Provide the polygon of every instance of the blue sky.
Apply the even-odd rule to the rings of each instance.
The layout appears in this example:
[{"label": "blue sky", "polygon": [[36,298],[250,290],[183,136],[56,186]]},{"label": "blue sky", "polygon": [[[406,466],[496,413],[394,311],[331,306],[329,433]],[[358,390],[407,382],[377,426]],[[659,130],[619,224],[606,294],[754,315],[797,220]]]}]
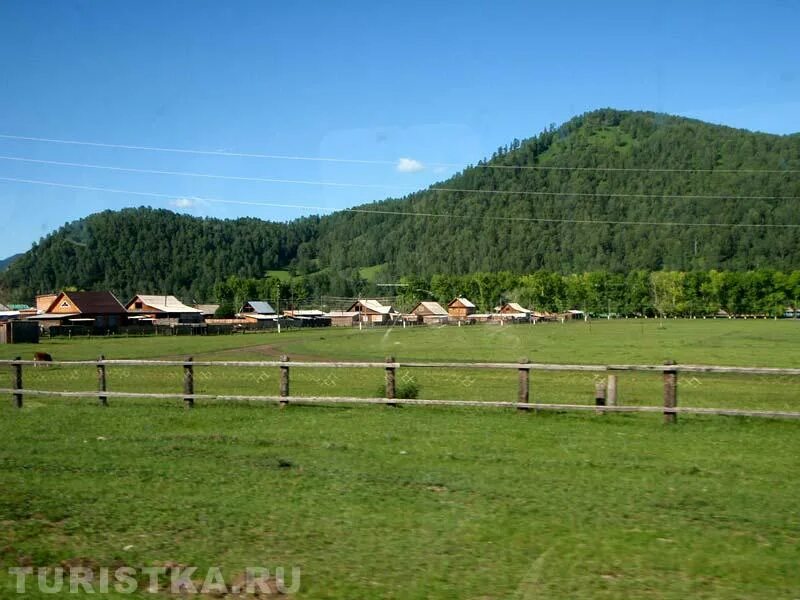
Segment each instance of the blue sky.
[{"label": "blue sky", "polygon": [[[656,110],[778,134],[800,132],[800,45],[797,40],[800,6],[797,2],[355,2],[82,2],[0,1],[0,135],[241,153],[365,160],[373,163],[290,160],[161,152],[0,139],[0,177],[161,194],[151,197],[0,181],[0,258],[23,250],[57,227],[98,210],[147,205],[218,217],[252,216],[282,220],[410,192],[444,178],[516,138],[526,138],[582,112],[602,107]],[[360,188],[135,173],[22,162],[12,158],[243,177],[357,184]],[[197,198],[320,207],[313,210],[202,201]]]}]

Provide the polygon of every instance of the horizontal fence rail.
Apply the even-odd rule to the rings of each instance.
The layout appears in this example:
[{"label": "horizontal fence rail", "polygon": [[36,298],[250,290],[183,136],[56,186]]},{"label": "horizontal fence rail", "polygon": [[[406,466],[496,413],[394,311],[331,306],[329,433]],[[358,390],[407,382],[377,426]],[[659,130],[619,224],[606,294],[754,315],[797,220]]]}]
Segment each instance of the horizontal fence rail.
[{"label": "horizontal fence rail", "polygon": [[[11,387],[0,389],[1,394],[10,394],[16,407],[22,408],[24,395],[70,398],[96,397],[102,406],[108,406],[109,398],[156,399],[182,399],[187,408],[193,407],[196,400],[215,401],[252,401],[278,404],[284,406],[290,404],[352,404],[400,406],[434,406],[500,408],[513,408],[523,411],[593,411],[599,413],[663,413],[665,423],[675,423],[679,414],[713,415],[800,419],[800,412],[783,411],[677,407],[678,373],[689,373],[800,376],[800,369],[786,368],[697,365],[679,365],[668,361],[662,365],[589,365],[532,363],[524,359],[517,363],[480,362],[476,363],[452,362],[402,362],[389,357],[383,362],[359,361],[350,362],[292,361],[286,355],[279,360],[261,361],[194,361],[191,357],[181,360],[106,359],[102,356],[97,360],[0,360],[0,366],[11,366]],[[396,398],[396,370],[401,369],[471,369],[518,370],[518,401],[487,401],[404,399]],[[383,369],[385,373],[385,398],[313,396],[290,396],[290,370],[294,368],[356,368]],[[194,371],[196,367],[257,368],[277,368],[280,372],[280,395],[197,394],[194,390]],[[607,379],[596,383],[593,405],[529,402],[531,371],[562,371],[607,373]],[[182,370],[183,392],[156,393],[109,391],[107,383],[107,369],[114,366],[137,367],[178,367]],[[97,391],[61,391],[26,389],[23,385],[23,366],[95,367],[97,371]],[[617,372],[661,372],[663,376],[663,406],[621,406],[617,404]]]},{"label": "horizontal fence rail", "polygon": [[[288,364],[293,368],[396,368],[477,369],[548,371],[605,372],[612,371],[637,371],[658,372],[673,371],[689,373],[715,373],[800,376],[800,368],[747,367],[679,364],[671,365],[595,365],[532,363],[508,363],[420,362],[357,362],[292,361]],[[181,367],[185,365],[186,360],[154,360],[117,359],[113,360],[102,360],[48,361],[46,365],[71,366],[156,366],[163,367],[176,366]],[[284,361],[191,361],[195,367],[250,367],[261,368],[287,366]],[[43,362],[32,360],[16,360],[2,359],[0,365],[42,366]]]}]

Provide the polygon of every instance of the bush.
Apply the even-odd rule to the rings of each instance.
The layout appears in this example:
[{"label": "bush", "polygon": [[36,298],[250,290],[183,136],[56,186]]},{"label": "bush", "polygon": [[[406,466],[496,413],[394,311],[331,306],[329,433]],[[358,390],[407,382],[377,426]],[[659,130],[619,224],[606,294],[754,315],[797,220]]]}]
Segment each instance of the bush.
[{"label": "bush", "polygon": [[[411,381],[396,383],[395,392],[395,397],[398,399],[414,399],[418,398],[420,389],[416,381],[411,380]],[[385,397],[386,390],[384,386],[379,386],[376,397]]]},{"label": "bush", "polygon": [[214,314],[214,318],[232,318],[235,316],[236,310],[232,302],[222,302],[217,309]]}]

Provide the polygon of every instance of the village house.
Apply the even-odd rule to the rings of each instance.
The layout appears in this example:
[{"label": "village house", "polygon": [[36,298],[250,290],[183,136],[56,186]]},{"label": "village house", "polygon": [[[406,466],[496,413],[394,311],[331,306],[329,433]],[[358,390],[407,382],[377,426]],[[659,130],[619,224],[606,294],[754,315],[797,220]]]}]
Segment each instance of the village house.
[{"label": "village house", "polygon": [[171,295],[150,295],[138,294],[125,305],[131,320],[136,321],[151,321],[157,324],[202,323],[203,315],[201,310],[187,306]]},{"label": "village house", "polygon": [[127,323],[127,310],[110,291],[85,291],[77,292],[69,291],[37,297],[37,309],[46,306],[37,314],[28,318],[37,321],[44,327],[61,326],[81,326],[99,330],[114,330]]},{"label": "village house", "polygon": [[519,304],[514,302],[507,302],[502,305],[497,312],[500,319],[519,321],[528,321],[532,320],[532,311],[523,307]]},{"label": "village house", "polygon": [[252,300],[245,303],[235,317],[243,320],[249,324],[257,324],[263,327],[277,326],[280,317],[269,303],[265,301],[258,301]]},{"label": "village house", "polygon": [[267,316],[277,314],[271,305],[266,301],[257,301],[247,301],[241,309],[240,308],[239,314],[244,315],[251,314],[255,314]]},{"label": "village house", "polygon": [[421,301],[412,309],[411,314],[419,316],[424,324],[437,324],[446,323],[449,317],[448,311],[437,302],[431,301]]},{"label": "village house", "polygon": [[363,300],[358,300],[349,307],[346,312],[355,312],[359,314],[361,322],[365,323],[380,324],[385,324],[390,322],[399,314],[391,306],[383,305],[378,300],[368,299]]},{"label": "village house", "polygon": [[457,320],[464,320],[469,316],[475,314],[476,310],[476,306],[469,300],[463,297],[457,297],[448,304],[447,308],[450,318]]}]

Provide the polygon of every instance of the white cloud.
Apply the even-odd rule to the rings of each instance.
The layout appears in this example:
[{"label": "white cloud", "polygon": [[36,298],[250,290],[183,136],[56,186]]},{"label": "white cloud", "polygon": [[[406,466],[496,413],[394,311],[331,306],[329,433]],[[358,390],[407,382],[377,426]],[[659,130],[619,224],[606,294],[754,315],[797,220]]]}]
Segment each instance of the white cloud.
[{"label": "white cloud", "polygon": [[396,171],[403,173],[413,173],[421,171],[425,169],[425,166],[420,161],[410,158],[400,158],[396,166]]},{"label": "white cloud", "polygon": [[170,204],[172,206],[179,209],[190,209],[196,207],[198,203],[197,200],[190,198],[178,198],[171,201]]}]

